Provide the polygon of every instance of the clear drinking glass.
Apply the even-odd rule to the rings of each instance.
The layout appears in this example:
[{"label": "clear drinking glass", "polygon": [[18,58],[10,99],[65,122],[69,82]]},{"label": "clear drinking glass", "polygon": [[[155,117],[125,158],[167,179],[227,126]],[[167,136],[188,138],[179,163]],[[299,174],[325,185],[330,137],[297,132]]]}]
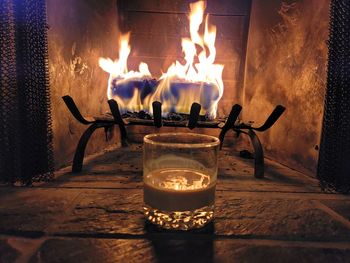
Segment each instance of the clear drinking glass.
[{"label": "clear drinking glass", "polygon": [[215,190],[217,178],[218,163],[217,156],[219,148],[219,139],[212,136],[190,133],[162,133],[160,134],[152,134],[144,136],[143,159],[144,203],[144,214],[149,221],[164,228],[185,230],[202,227],[208,223],[213,219],[214,212]]}]

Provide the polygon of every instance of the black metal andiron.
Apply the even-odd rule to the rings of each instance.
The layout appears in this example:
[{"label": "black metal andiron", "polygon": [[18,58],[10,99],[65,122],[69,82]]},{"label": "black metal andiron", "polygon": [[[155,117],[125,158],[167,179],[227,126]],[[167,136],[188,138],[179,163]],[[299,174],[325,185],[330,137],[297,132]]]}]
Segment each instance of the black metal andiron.
[{"label": "black metal andiron", "polygon": [[264,159],[263,148],[259,139],[255,131],[263,132],[271,128],[283,113],[286,108],[278,104],[262,126],[258,127],[254,127],[237,119],[242,109],[240,105],[236,104],[233,106],[227,119],[207,120],[200,120],[199,114],[201,109],[201,105],[197,103],[192,104],[188,120],[170,120],[162,118],[162,105],[159,101],[152,102],[153,114],[153,119],[143,119],[132,117],[123,117],[120,113],[118,105],[116,101],[112,99],[108,101],[111,112],[111,114],[90,118],[83,117],[72,98],[69,95],[62,97],[73,116],[81,123],[89,126],[81,137],[77,146],[73,162],[72,172],[80,172],[82,168],[85,150],[87,144],[93,132],[99,128],[104,128],[106,131],[116,125],[118,125],[120,131],[122,147],[128,146],[128,141],[126,127],[132,125],[154,126],[160,129],[162,126],[173,127],[186,127],[190,129],[199,128],[215,128],[222,129],[219,136],[220,142],[220,148],[221,150],[227,131],[232,130],[238,134],[248,134],[254,149],[255,165],[254,176],[257,178],[264,178]]}]

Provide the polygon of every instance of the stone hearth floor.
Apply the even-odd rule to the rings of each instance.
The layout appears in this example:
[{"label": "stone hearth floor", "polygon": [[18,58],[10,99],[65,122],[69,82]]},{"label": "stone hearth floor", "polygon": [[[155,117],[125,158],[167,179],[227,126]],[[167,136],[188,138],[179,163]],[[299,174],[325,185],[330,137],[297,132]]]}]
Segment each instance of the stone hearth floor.
[{"label": "stone hearth floor", "polygon": [[142,153],[140,145],[134,145],[128,148],[118,149],[88,159],[81,174],[71,174],[68,167],[58,171],[53,182],[38,184],[32,187],[0,187],[0,262],[181,262],[350,262],[350,196],[321,193],[317,180],[283,166],[270,160],[266,160],[266,178],[259,180],[253,177],[253,160],[243,159],[225,149],[220,152],[220,166],[216,196],[216,217],[214,223],[201,230],[186,232],[172,232],[160,230],[146,223],[141,213],[142,193]]}]

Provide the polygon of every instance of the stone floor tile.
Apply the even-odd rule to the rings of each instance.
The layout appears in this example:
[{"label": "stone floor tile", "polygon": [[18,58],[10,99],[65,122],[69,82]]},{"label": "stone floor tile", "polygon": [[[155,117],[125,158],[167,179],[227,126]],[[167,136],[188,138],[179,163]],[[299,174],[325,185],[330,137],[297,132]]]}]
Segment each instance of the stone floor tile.
[{"label": "stone floor tile", "polygon": [[[238,157],[235,153],[231,153],[228,149],[224,149],[219,155],[218,190],[246,191],[291,192],[320,192],[317,181],[313,179],[270,160],[266,160],[265,179],[258,179],[254,178],[253,160],[248,160]],[[99,156],[85,165],[82,174],[63,173],[59,176],[56,181],[50,184],[52,187],[89,188],[142,188],[142,152],[140,146],[135,145],[131,148],[121,148],[104,155]]]},{"label": "stone floor tile", "polygon": [[144,233],[144,218],[142,212],[142,190],[124,190],[97,190],[84,193],[80,200],[72,210],[70,215],[66,217],[64,221],[58,226],[57,233],[75,233],[104,234],[129,234],[138,235]]},{"label": "stone floor tile", "polygon": [[250,236],[265,238],[311,240],[346,240],[350,241],[350,229],[319,208],[315,207],[315,203],[311,200],[296,199],[264,198],[262,193],[261,198],[237,198],[225,192],[222,193],[218,192],[216,200],[216,211],[215,232],[219,235],[227,235]]},{"label": "stone floor tile", "polygon": [[350,221],[350,200],[339,201],[337,200],[325,200],[321,202],[324,204],[335,211],[336,212],[349,221]]},{"label": "stone floor tile", "polygon": [[300,246],[293,246],[275,243],[267,245],[258,244],[252,241],[250,243],[233,240],[207,240],[189,239],[185,240],[161,239],[136,239],[132,240],[112,239],[70,239],[51,239],[45,242],[37,252],[31,258],[30,263],[45,262],[66,262],[64,263],[77,262],[202,262],[251,262],[255,263],[264,262],[292,263],[296,262],[300,263],[305,262],[327,262],[338,263],[349,262],[350,252],[350,248],[339,248]]},{"label": "stone floor tile", "polygon": [[339,262],[350,262],[350,229],[348,221],[350,217],[350,197],[322,193],[315,179],[267,159],[265,178],[260,180],[253,177],[253,160],[243,159],[226,149],[220,152],[218,181],[216,195],[216,220],[203,229],[188,232],[164,231],[146,222],[142,213],[142,145],[132,145],[131,147],[115,150],[86,161],[83,172],[79,174],[71,174],[68,168],[58,171],[54,182],[36,184],[31,188],[18,188],[0,187],[0,234],[7,236],[0,240],[0,263],[18,259],[18,248],[24,248],[18,238],[32,237],[30,242],[31,248],[26,258],[31,257],[31,262],[176,262],[192,258],[191,262]]},{"label": "stone floor tile", "polygon": [[1,199],[0,208],[0,234],[3,233],[9,234],[19,232],[34,232],[33,235],[41,234],[39,232],[44,232],[47,228],[62,217],[67,211],[70,205],[79,194],[78,190],[52,189],[28,188],[17,188],[16,190],[5,196]]},{"label": "stone floor tile", "polygon": [[[214,222],[215,232],[211,234],[227,236],[228,235],[246,237],[269,238],[297,240],[350,240],[350,229],[319,208],[315,207],[313,200],[293,198],[286,199],[268,196],[245,197],[224,191],[217,191],[216,204],[216,218]],[[95,190],[83,195],[70,214],[57,229],[58,233],[88,233],[93,235],[104,234],[125,234],[142,235],[146,233],[145,226],[145,221],[142,214],[142,190],[123,189],[118,190]]]}]

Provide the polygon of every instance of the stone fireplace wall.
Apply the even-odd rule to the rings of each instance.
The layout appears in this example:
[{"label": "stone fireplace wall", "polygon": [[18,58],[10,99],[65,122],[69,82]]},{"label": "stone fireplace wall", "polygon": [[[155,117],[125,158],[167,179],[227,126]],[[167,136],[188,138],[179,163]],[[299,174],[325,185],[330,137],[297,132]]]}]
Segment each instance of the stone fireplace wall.
[{"label": "stone fireplace wall", "polygon": [[[47,0],[47,6],[48,26],[50,83],[52,92],[52,103],[55,164],[57,168],[72,161],[78,140],[87,127],[79,123],[73,118],[61,98],[64,95],[69,95],[74,98],[83,115],[95,116],[108,111],[106,92],[108,75],[98,67],[98,58],[102,56],[115,58],[117,56],[118,30],[116,0],[106,0],[102,1],[94,0]],[[110,143],[115,143],[116,138],[107,144],[102,130],[98,130],[91,139],[87,148],[87,155],[102,150]]]},{"label": "stone fireplace wall", "polygon": [[303,0],[289,1],[273,0],[269,1],[259,0],[253,0],[249,33],[246,66],[243,116],[245,120],[254,120],[258,124],[264,121],[276,104],[283,104],[288,109],[277,123],[267,132],[260,136],[267,155],[278,161],[294,168],[315,174],[318,156],[318,148],[320,137],[326,81],[327,47],[329,16],[329,0]]}]

